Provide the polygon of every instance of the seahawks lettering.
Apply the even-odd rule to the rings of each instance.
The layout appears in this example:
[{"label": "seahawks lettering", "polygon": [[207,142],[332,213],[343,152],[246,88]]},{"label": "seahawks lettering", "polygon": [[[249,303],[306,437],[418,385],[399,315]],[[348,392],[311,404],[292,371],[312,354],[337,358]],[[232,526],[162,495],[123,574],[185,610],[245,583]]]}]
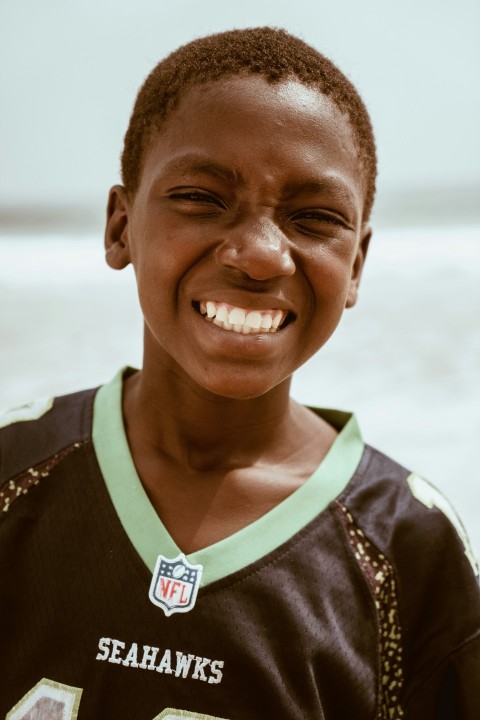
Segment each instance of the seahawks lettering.
[{"label": "seahawks lettering", "polygon": [[168,649],[161,650],[157,647],[132,643],[128,646],[120,640],[104,637],[99,640],[98,647],[99,651],[96,656],[96,660],[108,662],[126,667],[137,668],[173,675],[178,678],[199,680],[211,684],[220,684],[223,677],[222,669],[225,661],[219,660],[214,660],[192,654],[185,654],[179,651],[172,651]]}]

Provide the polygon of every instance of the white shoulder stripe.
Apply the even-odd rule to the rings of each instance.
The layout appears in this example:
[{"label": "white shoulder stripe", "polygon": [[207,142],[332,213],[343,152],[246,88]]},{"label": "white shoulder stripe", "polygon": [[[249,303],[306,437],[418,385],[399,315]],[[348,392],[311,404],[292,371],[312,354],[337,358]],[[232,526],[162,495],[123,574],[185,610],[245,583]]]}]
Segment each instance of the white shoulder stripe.
[{"label": "white shoulder stripe", "polygon": [[15,423],[29,421],[38,419],[48,412],[53,407],[54,397],[50,397],[48,398],[42,398],[12,409],[8,411],[0,416],[0,428],[2,428]]},{"label": "white shoulder stripe", "polygon": [[456,530],[464,546],[466,555],[473,569],[476,576],[480,575],[476,558],[474,553],[466,530],[460,518],[448,500],[436,487],[419,475],[412,473],[407,479],[411,491],[415,498],[421,502],[428,508],[436,508],[444,513]]}]

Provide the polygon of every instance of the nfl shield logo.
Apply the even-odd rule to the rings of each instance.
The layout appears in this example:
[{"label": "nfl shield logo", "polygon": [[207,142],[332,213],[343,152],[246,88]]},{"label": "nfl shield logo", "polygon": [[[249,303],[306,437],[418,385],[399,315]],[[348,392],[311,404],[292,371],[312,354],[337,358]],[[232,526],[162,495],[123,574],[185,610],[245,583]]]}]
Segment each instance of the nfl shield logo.
[{"label": "nfl shield logo", "polygon": [[167,617],[175,613],[184,613],[189,611],[194,607],[203,570],[203,565],[191,565],[182,552],[175,559],[168,559],[159,554],[149,592],[149,599],[156,605],[161,607]]}]

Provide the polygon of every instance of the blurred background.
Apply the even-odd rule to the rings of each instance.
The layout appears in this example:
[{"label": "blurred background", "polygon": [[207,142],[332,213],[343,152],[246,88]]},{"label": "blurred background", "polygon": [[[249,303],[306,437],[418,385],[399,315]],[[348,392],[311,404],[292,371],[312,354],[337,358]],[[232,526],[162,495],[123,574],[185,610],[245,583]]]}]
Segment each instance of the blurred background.
[{"label": "blurred background", "polygon": [[425,476],[446,492],[464,519],[478,553],[480,546],[480,470],[478,462],[480,427],[480,82],[480,5],[477,0],[405,0],[402,4],[389,1],[247,0],[235,4],[217,0],[134,0],[81,0],[2,0],[0,7],[0,254],[0,411],[42,395],[58,394],[107,381],[122,364],[141,365],[141,321],[131,269],[116,274],[105,267],[102,254],[104,207],[109,187],[118,181],[121,145],[136,91],[155,63],[178,45],[205,34],[235,27],[277,24],[298,35],[333,59],[356,85],[369,108],[376,131],[380,164],[379,187],[373,222],[375,230],[358,306],[347,313],[332,341],[296,375],[293,389],[302,402],[356,410],[366,439]]}]

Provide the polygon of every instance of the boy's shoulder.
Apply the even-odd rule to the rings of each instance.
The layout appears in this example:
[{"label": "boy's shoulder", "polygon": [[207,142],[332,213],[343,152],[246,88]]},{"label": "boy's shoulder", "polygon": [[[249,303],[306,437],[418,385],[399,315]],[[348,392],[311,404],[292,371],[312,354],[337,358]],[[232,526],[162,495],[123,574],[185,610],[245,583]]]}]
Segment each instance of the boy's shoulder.
[{"label": "boy's shoulder", "polygon": [[407,563],[420,553],[424,556],[439,556],[439,550],[449,541],[462,548],[466,559],[478,576],[478,567],[465,529],[461,520],[450,502],[436,486],[417,473],[410,471],[382,452],[367,445],[362,460],[354,477],[340,497],[339,502],[375,545],[396,558],[404,556]]},{"label": "boy's shoulder", "polygon": [[13,409],[0,416],[0,486],[12,479],[30,471],[35,472],[37,468],[56,459],[91,439],[93,411],[93,400],[96,392],[95,388],[56,397],[40,399]]},{"label": "boy's shoulder", "polygon": [[[445,678],[449,664],[458,669],[463,662],[477,662],[480,626],[480,593],[476,560],[463,525],[449,502],[438,489],[419,475],[411,472],[381,452],[366,445],[359,467],[351,481],[337,500],[334,508],[343,528],[343,543],[349,550],[346,555],[357,567],[377,609],[381,630],[385,678],[392,677],[393,688],[399,672],[404,674],[406,708],[415,708],[408,717],[421,717],[425,697],[436,694]],[[461,692],[471,692],[466,686]]]},{"label": "boy's shoulder", "polygon": [[[439,490],[418,474],[410,472],[381,452],[367,446],[355,476],[337,501],[337,509],[344,528],[344,537],[371,591],[378,603],[386,590],[400,612],[407,645],[412,648],[412,657],[422,658],[414,670],[420,679],[434,663],[434,656],[442,658],[456,646],[477,635],[480,621],[480,594],[477,562],[462,522],[449,502]],[[433,643],[427,637],[431,627],[440,628]],[[423,645],[433,647],[431,658],[422,653]]]}]

